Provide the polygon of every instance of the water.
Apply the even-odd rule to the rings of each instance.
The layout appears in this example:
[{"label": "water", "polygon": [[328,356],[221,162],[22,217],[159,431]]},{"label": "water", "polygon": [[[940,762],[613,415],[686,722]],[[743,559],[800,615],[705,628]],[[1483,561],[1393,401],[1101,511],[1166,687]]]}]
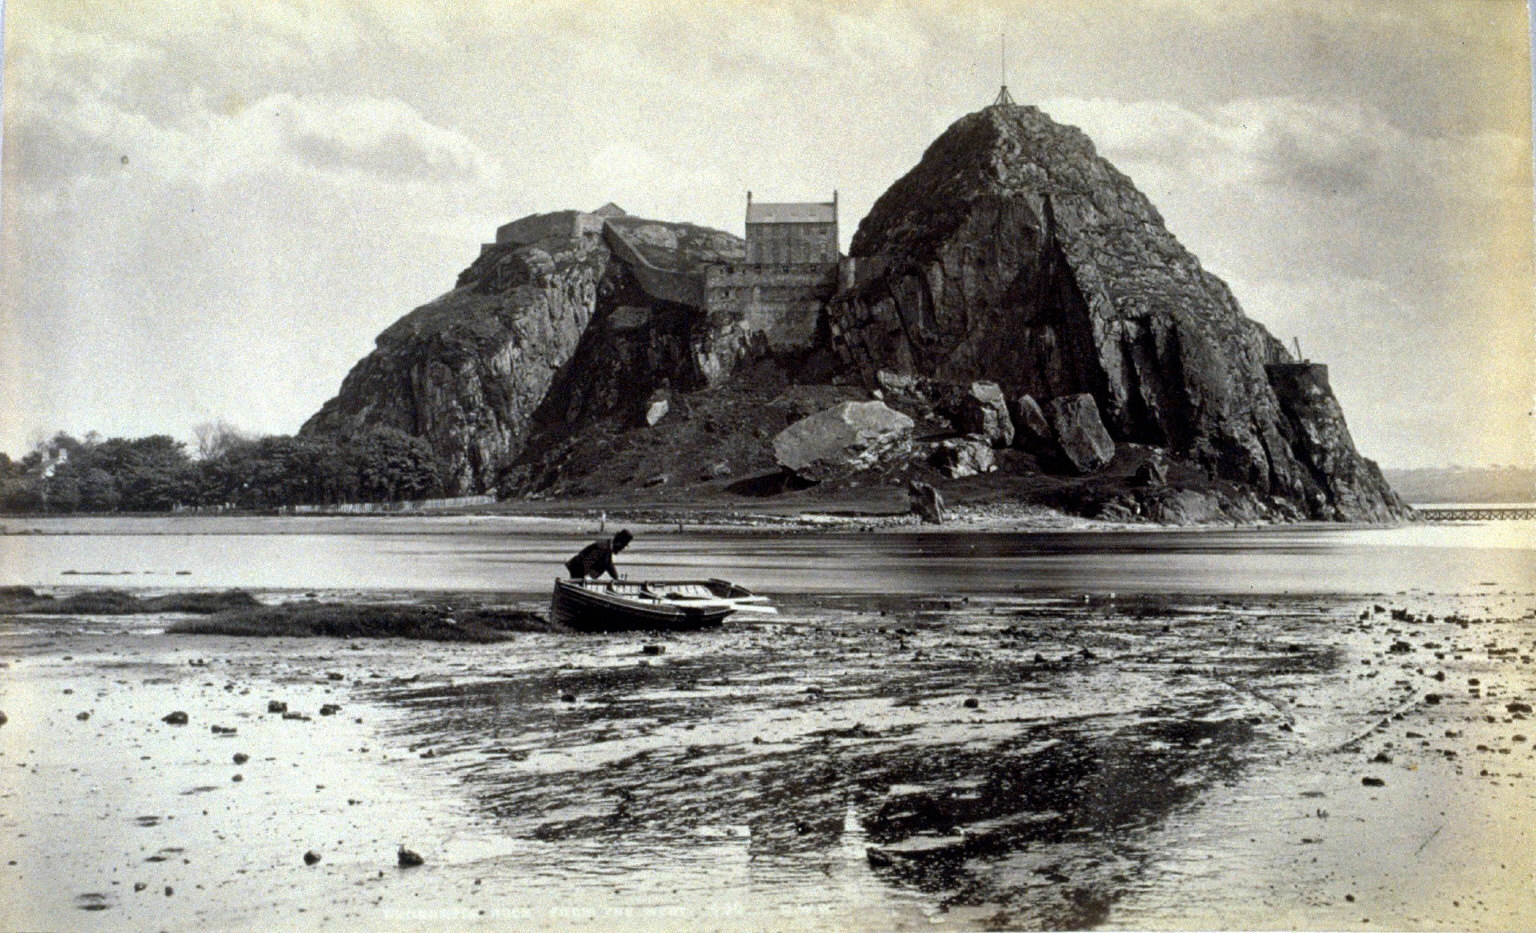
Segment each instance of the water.
[{"label": "water", "polygon": [[[1303,527],[1101,532],[859,534],[855,532],[642,533],[619,562],[622,571],[635,578],[726,577],[767,593],[985,593],[1034,592],[1205,593],[1463,591],[1474,588],[1524,589],[1536,582],[1536,522],[1519,521],[1374,528]],[[348,524],[301,518],[184,522],[131,519],[34,520],[25,527],[42,533],[0,535],[0,584],[175,588],[496,590],[525,594],[545,593],[566,558],[596,535],[529,530],[516,519],[386,519]]]}]

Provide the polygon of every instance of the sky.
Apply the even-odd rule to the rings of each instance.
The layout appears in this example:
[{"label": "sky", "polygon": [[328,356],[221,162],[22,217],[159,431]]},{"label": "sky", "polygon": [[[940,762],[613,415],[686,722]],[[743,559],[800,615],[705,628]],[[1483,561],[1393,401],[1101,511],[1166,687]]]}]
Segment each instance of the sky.
[{"label": "sky", "polygon": [[991,103],[1000,82],[999,40],[1006,37],[1011,95],[1079,128],[1153,200],[1173,233],[1233,290],[1246,313],[1329,369],[1358,447],[1385,466],[1535,464],[1536,327],[1533,300],[1530,61],[1523,0],[999,0],[995,2],[762,0],[463,2],[412,0],[7,0],[4,12],[4,129],[0,195],[0,450],[17,457],[52,432],[191,437],[195,424],[222,420],[251,433],[292,433],[324,402],[388,324],[449,288],[499,224],[530,213],[617,203],[635,214],[742,232],[746,190],[763,200],[823,200],[839,190],[844,245],[871,204],[954,119]]}]

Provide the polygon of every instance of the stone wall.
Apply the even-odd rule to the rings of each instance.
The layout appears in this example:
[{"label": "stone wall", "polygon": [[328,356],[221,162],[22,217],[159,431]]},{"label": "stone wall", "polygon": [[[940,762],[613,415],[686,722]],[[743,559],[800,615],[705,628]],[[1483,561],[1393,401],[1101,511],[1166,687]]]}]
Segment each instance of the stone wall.
[{"label": "stone wall", "polygon": [[826,304],[838,287],[838,266],[834,263],[820,264],[716,264],[706,267],[704,288],[707,317],[706,335],[697,350],[698,367],[710,385],[726,377],[743,358],[752,355],[781,355],[807,352],[815,348]]},{"label": "stone wall", "polygon": [[[498,227],[495,245],[532,245],[549,240],[564,240],[588,235],[595,236],[602,231],[604,224],[603,218],[593,214],[578,211],[568,210],[526,217]],[[482,245],[482,253],[490,246]]]},{"label": "stone wall", "polygon": [[695,274],[662,269],[646,259],[613,224],[603,224],[603,239],[615,255],[630,265],[641,288],[653,298],[702,309],[705,305],[705,287],[702,278]]},{"label": "stone wall", "polygon": [[747,223],[746,228],[747,260],[748,264],[808,263],[823,264],[836,262],[838,258],[837,227],[835,222],[823,223]]}]

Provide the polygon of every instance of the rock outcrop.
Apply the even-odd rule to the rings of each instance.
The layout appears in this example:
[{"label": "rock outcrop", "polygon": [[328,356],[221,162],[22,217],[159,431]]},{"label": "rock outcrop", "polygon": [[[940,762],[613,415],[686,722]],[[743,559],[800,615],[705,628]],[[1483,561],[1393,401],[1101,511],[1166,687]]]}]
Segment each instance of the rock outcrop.
[{"label": "rock outcrop", "polygon": [[995,382],[979,381],[949,387],[937,393],[935,407],[952,421],[957,431],[985,438],[993,447],[1004,448],[1013,444],[1015,431],[1002,391]]},{"label": "rock outcrop", "polygon": [[1050,400],[1044,410],[1062,460],[1074,471],[1081,474],[1094,473],[1104,468],[1114,456],[1116,446],[1104,425],[1094,398],[1086,393],[1079,393]]},{"label": "rock outcrop", "polygon": [[[1014,398],[1025,393],[1044,400],[1086,392],[1095,398],[1114,439],[1163,447],[1202,466],[1215,478],[1239,482],[1261,493],[1306,502],[1314,518],[1402,515],[1401,505],[1370,464],[1326,427],[1313,431],[1328,452],[1306,445],[1273,389],[1265,366],[1292,362],[1281,344],[1242,313],[1230,291],[1168,232],[1156,210],[1125,176],[1102,158],[1082,131],[1058,124],[1033,107],[1001,105],[962,117],[931,145],[917,166],[880,197],[852,240],[855,286],[835,299],[829,310],[829,331],[840,357],[872,384],[880,369],[957,381],[992,380]],[[1322,413],[1314,404],[1302,416]]]},{"label": "rock outcrop", "polygon": [[[408,314],[377,337],[375,350],[353,367],[337,395],[303,426],[300,433],[345,435],[370,427],[389,426],[428,440],[439,458],[447,491],[456,495],[492,489],[540,424],[561,431],[585,419],[624,411],[637,423],[658,416],[650,401],[659,388],[670,385],[686,390],[704,383],[693,356],[702,322],[696,308],[685,305],[689,271],[708,261],[739,259],[743,248],[739,238],[692,225],[619,218],[584,226],[579,220],[595,216],[566,211],[529,217],[503,227],[450,292]],[[628,244],[618,255],[610,246],[616,240]],[[603,232],[619,226],[623,239]]]},{"label": "rock outcrop", "polygon": [[931,462],[946,476],[952,479],[974,476],[995,471],[997,467],[996,459],[991,442],[987,438],[977,435],[969,435],[964,437],[947,439],[938,443],[931,456]]},{"label": "rock outcrop", "polygon": [[1055,445],[1053,433],[1042,409],[1034,397],[1026,394],[1008,402],[1008,411],[1014,427],[1014,445],[1020,449],[1047,456],[1053,456],[1059,453]]},{"label": "rock outcrop", "polygon": [[468,493],[490,488],[504,462],[519,451],[535,409],[544,401],[555,374],[570,360],[598,308],[599,285],[609,277],[609,252],[596,238],[552,235],[529,243],[491,247],[461,276],[455,289],[405,316],[377,337],[375,349],[351,370],[337,395],[303,426],[300,433],[345,435],[371,427],[389,426],[426,439],[437,454],[449,492]]},{"label": "rock outcrop", "polygon": [[922,523],[938,525],[943,523],[943,511],[944,507],[942,495],[930,484],[918,481],[911,481],[908,485],[907,494],[911,512],[917,515]]},{"label": "rock outcrop", "polygon": [[891,409],[879,401],[846,402],[804,418],[784,429],[773,441],[774,456],[778,464],[803,479],[818,482],[836,478],[867,469],[886,457],[904,452],[910,445],[914,422],[910,417]]}]

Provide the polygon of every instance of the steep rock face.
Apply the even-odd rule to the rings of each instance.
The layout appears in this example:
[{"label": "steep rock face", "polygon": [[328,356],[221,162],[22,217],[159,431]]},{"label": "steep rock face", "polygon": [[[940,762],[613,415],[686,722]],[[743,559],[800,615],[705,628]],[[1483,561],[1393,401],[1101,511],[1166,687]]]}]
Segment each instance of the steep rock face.
[{"label": "steep rock face", "polygon": [[335,397],[305,424],[300,433],[346,434],[371,426],[388,425],[429,440],[443,465],[449,493],[469,493],[492,488],[538,430],[562,432],[581,420],[635,406],[639,415],[654,389],[674,381],[685,388],[698,381],[689,364],[700,320],[694,309],[671,300],[670,284],[683,278],[701,262],[740,257],[740,239],[701,227],[624,218],[612,222],[624,231],[629,249],[617,256],[601,224],[576,224],[577,211],[527,217],[502,229],[500,243],[487,247],[448,293],[405,316],[377,337],[375,350],[356,365]]},{"label": "steep rock face", "polygon": [[1281,431],[1309,468],[1308,503],[1311,512],[1329,518],[1383,521],[1403,515],[1409,507],[1389,487],[1376,463],[1357,455],[1341,409],[1329,386],[1326,366],[1300,363],[1270,365],[1268,374],[1284,415]]},{"label": "steep rock face", "polygon": [[1388,486],[1369,482],[1372,471],[1349,444],[1298,448],[1266,373],[1266,364],[1291,361],[1281,344],[1243,314],[1229,290],[1166,230],[1157,211],[1124,175],[1100,157],[1082,131],[1055,123],[1033,107],[994,106],[960,119],[929,147],[919,164],[881,197],[852,240],[856,287],[831,302],[827,321],[836,351],[872,385],[880,368],[956,381],[993,380],[1011,396],[1027,394],[1044,399],[1089,392],[1114,439],[1165,447],[1204,466],[1212,475],[1291,500],[1307,502],[1314,517],[1369,517],[1379,513],[1402,514]]},{"label": "steep rock face", "polygon": [[300,433],[344,435],[371,426],[388,425],[428,440],[443,465],[445,485],[451,493],[477,492],[490,487],[503,463],[518,452],[534,411],[543,400],[555,373],[569,360],[593,316],[610,257],[606,248],[592,237],[553,237],[534,244],[493,247],[460,276],[457,288],[410,313],[378,336],[375,350],[353,367],[335,397],[305,424]]}]

